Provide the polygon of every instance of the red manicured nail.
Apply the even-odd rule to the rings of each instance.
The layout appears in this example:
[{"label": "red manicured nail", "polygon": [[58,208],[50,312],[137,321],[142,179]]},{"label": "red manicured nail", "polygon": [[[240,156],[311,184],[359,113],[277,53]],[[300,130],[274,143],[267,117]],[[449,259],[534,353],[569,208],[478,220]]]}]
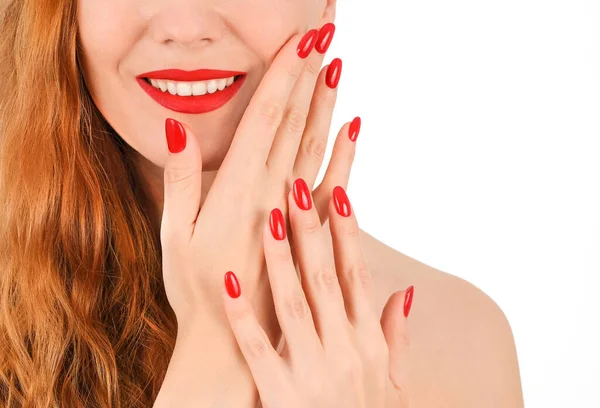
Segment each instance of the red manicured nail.
[{"label": "red manicured nail", "polygon": [[336,186],[333,190],[333,194],[334,204],[337,213],[345,217],[349,217],[351,214],[351,208],[349,200],[347,195],[344,189],[340,186]]},{"label": "red manicured nail", "polygon": [[359,134],[361,126],[361,119],[360,117],[356,117],[351,123],[349,129],[349,137],[351,141],[355,142]]},{"label": "red manicured nail", "polygon": [[283,240],[286,236],[286,230],[284,217],[280,209],[276,208],[271,211],[269,223],[271,232],[274,238],[278,240]]},{"label": "red manicured nail", "polygon": [[167,118],[165,124],[165,128],[168,147],[171,153],[178,153],[185,149],[186,145],[186,133],[184,128],[182,124],[175,119]]},{"label": "red manicured nail", "polygon": [[226,289],[228,293],[231,298],[235,298],[239,297],[241,293],[241,289],[238,280],[236,276],[232,271],[228,271],[225,275],[224,278]]},{"label": "red manicured nail", "polygon": [[342,60],[339,58],[335,58],[330,64],[327,70],[326,75],[326,83],[331,89],[335,88],[338,84],[340,79],[342,67]]},{"label": "red manicured nail", "polygon": [[411,285],[407,290],[405,294],[404,309],[404,316],[407,317],[409,315],[412,303],[414,291],[414,286]]},{"label": "red manicured nail", "polygon": [[298,207],[304,210],[308,210],[312,208],[312,202],[309,189],[306,183],[303,178],[299,178],[295,180],[293,186],[293,190],[294,198]]},{"label": "red manicured nail", "polygon": [[332,41],[335,32],[336,26],[332,23],[326,23],[319,31],[319,35],[316,43],[315,48],[320,54],[325,54],[329,47]]},{"label": "red manicured nail", "polygon": [[300,58],[305,59],[311,52],[315,45],[319,32],[317,29],[310,29],[304,36],[301,40],[297,48],[297,52]]}]

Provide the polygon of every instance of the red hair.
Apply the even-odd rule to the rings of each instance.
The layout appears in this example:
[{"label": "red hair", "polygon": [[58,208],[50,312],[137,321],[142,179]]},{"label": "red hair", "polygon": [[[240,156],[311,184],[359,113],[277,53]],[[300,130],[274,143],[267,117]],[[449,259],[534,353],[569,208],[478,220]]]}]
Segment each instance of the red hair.
[{"label": "red hair", "polygon": [[0,89],[0,295],[0,407],[62,407],[67,408],[150,407],[158,393],[174,346],[177,329],[176,319],[164,292],[159,234],[150,225],[148,196],[136,174],[131,159],[135,153],[106,122],[94,104],[85,85],[81,69],[77,25],[77,0],[3,0],[0,11],[0,77],[5,83]]}]

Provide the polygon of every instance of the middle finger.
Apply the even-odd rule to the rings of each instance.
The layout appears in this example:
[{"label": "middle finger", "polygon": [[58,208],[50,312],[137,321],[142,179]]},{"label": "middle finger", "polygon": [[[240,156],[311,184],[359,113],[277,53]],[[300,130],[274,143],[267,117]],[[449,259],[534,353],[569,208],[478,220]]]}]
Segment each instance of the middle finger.
[{"label": "middle finger", "polygon": [[[311,52],[296,83],[289,99],[285,114],[274,140],[266,163],[267,167],[277,179],[290,176],[303,136],[308,119],[316,83],[319,76],[325,53],[317,52]],[[323,39],[323,35],[331,32],[331,23],[321,28],[316,44],[318,49],[322,49],[319,45],[318,41]],[[331,42],[331,33],[324,41]]]}]

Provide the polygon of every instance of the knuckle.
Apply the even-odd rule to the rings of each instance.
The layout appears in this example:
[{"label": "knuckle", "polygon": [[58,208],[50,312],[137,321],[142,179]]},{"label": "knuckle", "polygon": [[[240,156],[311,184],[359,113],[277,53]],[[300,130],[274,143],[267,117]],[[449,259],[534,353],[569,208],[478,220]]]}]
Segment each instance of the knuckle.
[{"label": "knuckle", "polygon": [[353,264],[348,270],[346,275],[352,284],[358,283],[362,288],[367,289],[371,289],[373,286],[373,278],[367,265],[363,262],[359,262]]},{"label": "knuckle", "polygon": [[257,359],[264,358],[267,352],[267,345],[264,339],[256,336],[251,336],[245,343],[245,347],[251,358]]},{"label": "knuckle", "polygon": [[319,161],[323,160],[325,155],[327,143],[323,140],[318,138],[314,138],[310,140],[305,144],[304,152],[309,156],[314,158]]},{"label": "knuckle", "polygon": [[298,321],[302,321],[308,317],[309,308],[306,300],[303,295],[299,293],[295,293],[286,300],[285,305],[285,310],[287,314],[288,318]]},{"label": "knuckle", "polygon": [[360,231],[357,224],[356,223],[352,223],[352,225],[349,225],[343,228],[341,228],[341,234],[343,238],[353,239],[357,239],[360,235]]},{"label": "knuckle", "polygon": [[284,108],[278,103],[266,102],[260,103],[259,112],[260,116],[264,122],[268,127],[275,127],[279,125],[283,117]]},{"label": "knuckle", "polygon": [[179,191],[189,188],[194,182],[194,178],[196,171],[190,171],[190,169],[187,169],[175,167],[169,167],[164,170],[165,175],[165,179],[168,184],[176,187]]},{"label": "knuckle", "polygon": [[311,219],[306,221],[302,223],[300,229],[302,233],[307,235],[311,235],[319,233],[322,229],[322,226],[319,219],[313,219],[311,216]]},{"label": "knuckle", "polygon": [[307,120],[307,114],[299,108],[290,108],[287,112],[285,116],[284,123],[287,129],[291,132],[295,134],[303,133]]},{"label": "knuckle", "polygon": [[296,63],[292,65],[288,65],[287,70],[288,75],[290,76],[293,81],[297,80],[300,75],[301,71],[300,67],[297,64],[298,61],[296,61]]},{"label": "knuckle", "polygon": [[323,290],[327,293],[331,294],[336,292],[339,288],[339,284],[336,272],[332,267],[321,267],[312,274],[312,280],[313,286],[319,290]]},{"label": "knuckle", "polygon": [[337,92],[326,92],[321,96],[320,101],[321,104],[326,110],[333,111],[336,103],[337,97]]},{"label": "knuckle", "polygon": [[318,65],[311,61],[309,61],[305,64],[304,68],[306,72],[313,76],[318,76],[321,70],[321,69],[320,65]]}]

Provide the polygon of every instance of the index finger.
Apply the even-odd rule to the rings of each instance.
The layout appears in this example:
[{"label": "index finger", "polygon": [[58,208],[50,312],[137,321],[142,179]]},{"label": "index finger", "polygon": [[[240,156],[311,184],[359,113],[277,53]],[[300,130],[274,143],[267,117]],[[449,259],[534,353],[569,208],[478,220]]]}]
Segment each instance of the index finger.
[{"label": "index finger", "polygon": [[[314,47],[318,36],[318,29],[312,29],[303,35],[299,34],[292,36],[279,52],[261,82],[251,100],[237,129],[229,151],[223,163],[224,166],[227,160],[232,160],[239,168],[243,168],[246,174],[252,174],[251,167],[255,169],[259,166],[264,166],[276,133],[282,119],[294,86],[302,71],[307,57]],[[247,154],[251,151],[252,155]]]}]

